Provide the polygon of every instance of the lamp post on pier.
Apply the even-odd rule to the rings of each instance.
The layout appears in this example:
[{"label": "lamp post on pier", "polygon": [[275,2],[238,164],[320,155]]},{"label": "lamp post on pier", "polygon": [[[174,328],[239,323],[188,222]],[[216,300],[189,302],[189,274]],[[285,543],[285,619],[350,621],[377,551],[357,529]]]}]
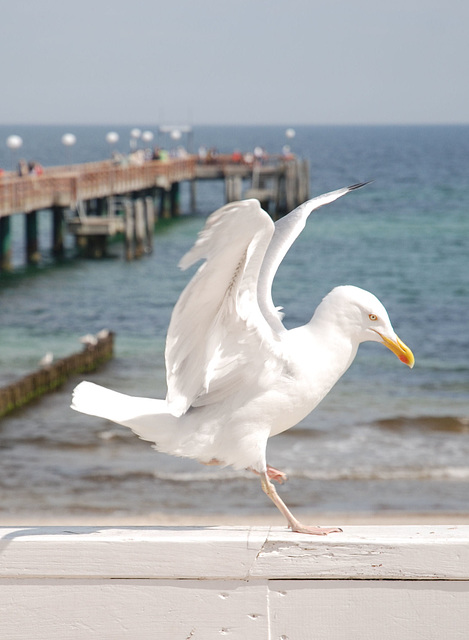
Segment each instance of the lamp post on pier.
[{"label": "lamp post on pier", "polygon": [[107,133],[105,138],[107,143],[111,146],[111,151],[114,151],[113,147],[119,140],[119,134],[116,132],[112,131]]},{"label": "lamp post on pier", "polygon": [[142,134],[141,130],[139,128],[135,128],[131,130],[130,135],[130,148],[132,152],[136,150],[137,149],[138,141]]},{"label": "lamp post on pier", "polygon": [[66,154],[66,163],[70,166],[72,158],[72,153],[71,148],[75,145],[77,140],[75,135],[71,133],[67,133],[62,136],[61,141],[65,148],[67,149]]},{"label": "lamp post on pier", "polygon": [[150,145],[154,138],[154,135],[152,131],[147,130],[143,132],[141,136],[142,141],[147,145]]},{"label": "lamp post on pier", "polygon": [[10,150],[10,160],[11,170],[14,171],[16,166],[17,160],[16,151],[22,146],[23,142],[22,138],[18,135],[11,135],[7,138],[6,143],[7,146]]}]

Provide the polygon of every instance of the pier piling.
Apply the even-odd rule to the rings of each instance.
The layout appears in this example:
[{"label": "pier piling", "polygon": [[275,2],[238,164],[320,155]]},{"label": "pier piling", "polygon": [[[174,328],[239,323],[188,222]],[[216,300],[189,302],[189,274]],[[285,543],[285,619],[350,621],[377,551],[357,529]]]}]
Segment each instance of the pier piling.
[{"label": "pier piling", "polygon": [[32,211],[26,214],[25,226],[26,242],[26,260],[28,265],[34,265],[39,263],[40,259],[38,236],[38,211]]},{"label": "pier piling", "polygon": [[145,251],[150,254],[153,250],[153,238],[155,223],[155,204],[154,200],[152,196],[146,196],[144,202],[145,209],[144,210],[145,215],[146,235],[146,244]]},{"label": "pier piling", "polygon": [[134,208],[130,199],[125,202],[125,212],[124,216],[125,222],[125,228],[124,232],[125,242],[125,257],[127,261],[133,260],[135,256],[135,227]]},{"label": "pier piling", "polygon": [[64,207],[60,206],[54,206],[52,209],[52,252],[55,257],[63,257],[64,253]]},{"label": "pier piling", "polygon": [[177,217],[180,213],[180,182],[175,182],[171,184],[170,193],[170,213],[171,217]]},{"label": "pier piling", "polygon": [[9,271],[11,268],[11,222],[9,217],[3,216],[5,217],[0,217],[0,270]]},{"label": "pier piling", "polygon": [[143,256],[145,252],[145,245],[146,227],[144,213],[144,203],[143,199],[139,197],[134,200],[134,207],[133,207],[135,231],[135,249],[134,253],[136,258]]}]

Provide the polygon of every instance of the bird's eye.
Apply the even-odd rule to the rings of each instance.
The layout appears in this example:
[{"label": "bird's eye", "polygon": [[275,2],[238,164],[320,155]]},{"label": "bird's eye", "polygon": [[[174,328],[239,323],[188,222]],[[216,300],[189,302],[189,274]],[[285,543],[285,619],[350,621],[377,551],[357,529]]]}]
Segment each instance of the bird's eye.
[{"label": "bird's eye", "polygon": [[374,314],[369,314],[369,319],[372,321],[377,321],[378,319],[378,317]]}]

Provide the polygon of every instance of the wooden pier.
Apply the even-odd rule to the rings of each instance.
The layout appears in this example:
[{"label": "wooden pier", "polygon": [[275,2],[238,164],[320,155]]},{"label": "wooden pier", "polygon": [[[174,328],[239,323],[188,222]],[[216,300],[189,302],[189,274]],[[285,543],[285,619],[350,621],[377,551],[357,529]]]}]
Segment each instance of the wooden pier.
[{"label": "wooden pier", "polygon": [[[197,162],[195,180],[211,180],[222,179],[225,183],[225,199],[227,203],[245,198],[258,198],[264,207],[275,219],[288,212],[309,198],[309,162],[294,157],[286,158],[279,156],[269,156],[265,162],[245,162],[241,160],[234,161],[232,155],[222,155],[203,163]],[[244,188],[247,180],[248,188]]]},{"label": "wooden pier", "polygon": [[261,163],[256,161],[247,162],[229,155],[221,155],[203,162],[196,156],[190,155],[183,158],[144,161],[136,165],[130,162],[116,163],[110,160],[101,162],[46,168],[41,175],[17,176],[10,172],[0,177],[0,271],[11,269],[11,216],[21,214],[25,216],[25,258],[27,265],[40,262],[38,211],[49,210],[52,216],[51,253],[58,258],[64,254],[64,235],[67,231],[75,236],[77,247],[90,257],[100,257],[106,253],[107,238],[120,234],[125,238],[125,255],[127,259],[133,259],[151,251],[155,222],[161,217],[173,217],[179,215],[180,183],[187,182],[190,186],[190,208],[195,209],[196,183],[200,180],[223,180],[225,185],[225,202],[250,197],[258,198],[262,204],[274,217],[278,217],[309,198],[309,167],[307,162],[294,157],[270,156]]}]

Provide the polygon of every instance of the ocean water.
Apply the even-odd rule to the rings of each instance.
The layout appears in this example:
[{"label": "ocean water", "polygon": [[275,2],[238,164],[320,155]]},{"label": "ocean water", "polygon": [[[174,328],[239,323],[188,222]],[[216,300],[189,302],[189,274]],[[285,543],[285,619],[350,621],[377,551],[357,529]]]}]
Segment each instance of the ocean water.
[{"label": "ocean water", "polygon": [[[468,307],[469,293],[469,127],[297,127],[291,149],[311,162],[311,195],[370,179],[373,183],[316,212],[280,268],[274,286],[274,301],[285,309],[288,328],[307,322],[323,296],[337,284],[354,284],[374,292],[386,306],[397,333],[413,349],[417,362],[412,372],[379,344],[362,344],[354,364],[319,407],[299,425],[269,442],[268,461],[289,474],[289,482],[278,490],[291,509],[314,511],[468,511],[469,504],[469,372]],[[179,271],[176,264],[195,239],[207,214],[223,204],[223,184],[211,181],[198,185],[196,213],[162,225],[156,232],[154,254],[129,264],[122,259],[122,247],[116,243],[109,259],[97,261],[67,259],[57,265],[47,257],[50,215],[43,211],[40,221],[43,264],[35,270],[22,267],[22,216],[14,220],[15,273],[0,275],[0,385],[32,370],[47,350],[59,357],[80,349],[79,336],[107,327],[116,332],[116,358],[87,379],[130,394],[161,397],[165,395],[164,343],[171,310],[190,275]],[[120,514],[177,513],[269,513],[275,509],[260,490],[259,480],[252,473],[204,467],[194,462],[158,454],[122,427],[69,410],[70,394],[79,377],[52,394],[0,421],[0,516],[15,512]],[[47,165],[97,160],[109,156],[105,127],[0,127],[0,141],[15,132],[23,137],[21,156]],[[193,144],[217,147],[220,151],[251,150],[258,144],[274,154],[286,143],[285,127],[195,127]],[[78,137],[72,150],[64,150],[59,138],[69,130]],[[0,146],[0,167],[9,168],[17,159]],[[121,150],[127,150],[130,128],[119,128]],[[183,189],[183,209],[188,210],[188,190]]]}]

